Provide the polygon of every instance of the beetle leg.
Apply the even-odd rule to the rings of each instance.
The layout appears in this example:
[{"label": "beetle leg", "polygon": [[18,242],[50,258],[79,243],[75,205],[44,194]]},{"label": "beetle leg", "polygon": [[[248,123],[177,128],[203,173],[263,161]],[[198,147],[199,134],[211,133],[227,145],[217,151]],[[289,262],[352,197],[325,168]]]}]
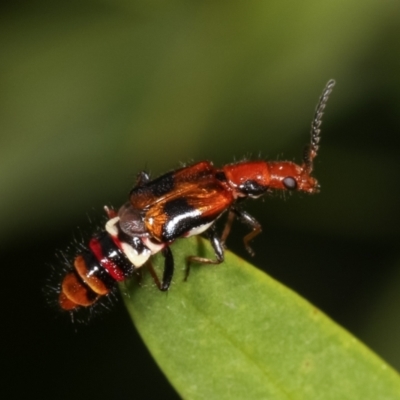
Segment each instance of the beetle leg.
[{"label": "beetle leg", "polygon": [[152,263],[150,262],[152,261],[148,261],[146,264],[147,268],[148,268],[151,275],[157,287],[161,290],[161,283],[155,271]]},{"label": "beetle leg", "polygon": [[174,261],[172,252],[169,247],[165,247],[161,252],[165,259],[164,264],[164,269],[162,283],[157,275],[151,262],[152,261],[148,261],[147,266],[152,277],[159,290],[163,291],[167,291],[169,289],[172,279],[174,271]]},{"label": "beetle leg", "polygon": [[221,237],[221,241],[223,245],[225,244],[226,240],[230,233],[233,222],[235,218],[235,214],[230,208],[228,215],[223,231]]},{"label": "beetle leg", "polygon": [[174,262],[173,255],[171,250],[168,246],[164,248],[163,247],[162,254],[165,258],[164,269],[163,278],[161,286],[158,288],[162,291],[166,291],[169,289],[172,279],[174,271]]},{"label": "beetle leg", "polygon": [[150,174],[145,171],[140,171],[137,175],[136,183],[135,187],[139,187],[142,186],[150,181]]},{"label": "beetle leg", "polygon": [[104,209],[108,217],[108,219],[111,219],[117,216],[117,214],[113,208],[109,208],[108,206],[104,206]]},{"label": "beetle leg", "polygon": [[207,232],[210,242],[214,250],[216,259],[211,259],[203,257],[195,256],[189,256],[187,259],[187,265],[186,272],[184,280],[187,281],[190,271],[190,263],[194,262],[202,264],[216,265],[222,263],[224,260],[224,248],[223,244],[221,240],[217,234],[215,224],[209,228]]},{"label": "beetle leg", "polygon": [[237,209],[232,207],[231,209],[242,222],[252,228],[252,231],[246,235],[245,235],[243,239],[245,248],[249,253],[250,255],[254,256],[254,252],[252,248],[250,247],[249,242],[255,237],[262,232],[262,227],[260,223],[253,217],[245,211]]}]

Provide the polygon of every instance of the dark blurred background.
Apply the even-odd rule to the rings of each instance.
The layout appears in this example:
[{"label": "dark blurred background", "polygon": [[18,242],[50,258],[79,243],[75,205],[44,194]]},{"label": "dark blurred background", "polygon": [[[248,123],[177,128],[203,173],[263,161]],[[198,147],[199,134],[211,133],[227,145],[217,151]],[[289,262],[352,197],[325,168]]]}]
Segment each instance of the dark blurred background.
[{"label": "dark blurred background", "polygon": [[316,161],[315,174],[323,188],[319,195],[272,196],[249,204],[247,208],[262,224],[265,232],[254,241],[256,257],[250,260],[240,241],[246,229],[236,223],[229,247],[308,299],[372,348],[395,368],[400,368],[399,172],[400,166],[400,5],[398,1],[295,2],[259,1],[92,1],[57,2],[21,1],[0,5],[0,226],[3,306],[2,333],[3,390],[9,399],[32,397],[67,399],[174,399],[178,398],[146,350],[121,303],[88,326],[76,328],[46,305],[42,292],[51,265],[57,266],[56,251],[68,247],[81,230],[90,233],[95,222],[103,219],[102,205],[122,205],[139,170],[147,169],[155,176],[190,161],[208,159],[220,166],[249,155],[300,161],[316,102],[327,80],[334,77],[338,82],[325,113],[320,153]]}]

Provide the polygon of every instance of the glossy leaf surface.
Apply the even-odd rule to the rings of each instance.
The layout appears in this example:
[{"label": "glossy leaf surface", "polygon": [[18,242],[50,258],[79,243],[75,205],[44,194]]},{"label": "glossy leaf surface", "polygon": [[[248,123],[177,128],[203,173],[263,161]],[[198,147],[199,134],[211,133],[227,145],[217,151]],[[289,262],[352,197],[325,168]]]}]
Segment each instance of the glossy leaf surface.
[{"label": "glossy leaf surface", "polygon": [[[145,272],[140,288],[134,279],[123,289],[125,301],[134,323],[153,356],[172,384],[183,398],[190,399],[367,399],[400,399],[400,380],[396,372],[359,341],[298,295],[231,253],[226,252],[226,262],[218,266],[192,265],[188,281],[184,283],[185,259],[187,255],[196,254],[212,257],[212,251],[203,239],[196,238],[181,240],[172,247],[177,268],[172,287],[168,293],[158,291],[149,273]],[[161,276],[163,258],[157,257],[155,261],[157,273]]]}]

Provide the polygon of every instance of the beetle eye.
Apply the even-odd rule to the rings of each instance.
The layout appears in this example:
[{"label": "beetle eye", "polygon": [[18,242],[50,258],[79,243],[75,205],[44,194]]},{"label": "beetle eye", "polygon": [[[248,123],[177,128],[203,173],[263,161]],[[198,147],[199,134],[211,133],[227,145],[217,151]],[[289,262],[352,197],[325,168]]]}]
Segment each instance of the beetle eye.
[{"label": "beetle eye", "polygon": [[297,189],[297,183],[295,179],[293,177],[289,176],[282,180],[282,182],[286,189],[290,190],[294,190]]}]

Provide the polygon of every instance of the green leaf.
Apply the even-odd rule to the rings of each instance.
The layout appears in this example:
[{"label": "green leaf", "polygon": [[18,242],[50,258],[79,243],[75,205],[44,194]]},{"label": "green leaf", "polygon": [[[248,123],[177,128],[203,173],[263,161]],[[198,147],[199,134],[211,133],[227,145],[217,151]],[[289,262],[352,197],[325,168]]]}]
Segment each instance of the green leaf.
[{"label": "green leaf", "polygon": [[[400,399],[400,380],[397,373],[363,344],[298,295],[231,253],[226,251],[226,262],[217,266],[192,265],[188,281],[184,282],[186,256],[194,254],[213,258],[213,252],[206,240],[197,238],[179,240],[173,247],[176,269],[173,285],[168,293],[159,292],[149,273],[145,273],[140,287],[134,279],[123,289],[125,301],[134,323],[157,363],[182,397],[188,399],[362,399]],[[161,277],[163,260],[159,255],[154,262],[157,273]]]}]

